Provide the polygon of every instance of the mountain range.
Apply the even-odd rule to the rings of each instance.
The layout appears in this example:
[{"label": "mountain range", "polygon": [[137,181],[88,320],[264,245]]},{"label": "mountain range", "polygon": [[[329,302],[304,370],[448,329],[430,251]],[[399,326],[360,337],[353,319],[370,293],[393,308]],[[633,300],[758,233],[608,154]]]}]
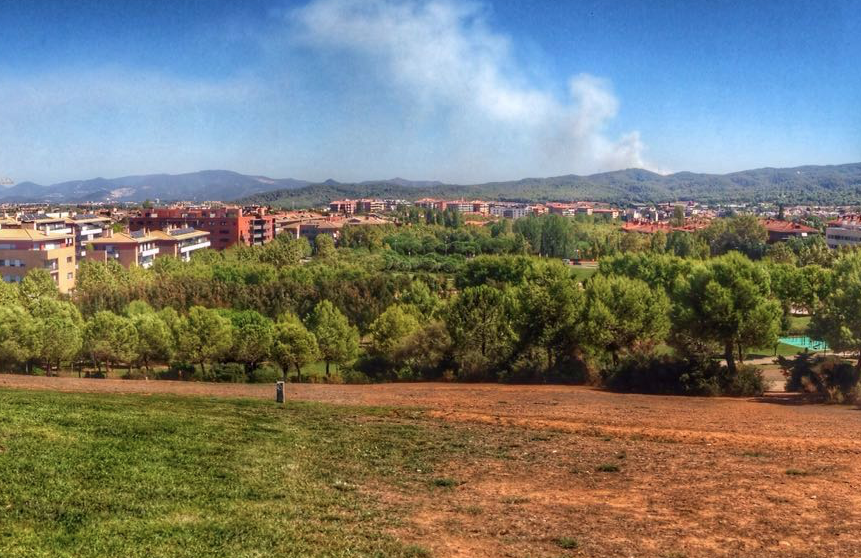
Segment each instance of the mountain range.
[{"label": "mountain range", "polygon": [[861,163],[839,165],[757,169],[724,174],[710,174],[685,172],[663,175],[641,169],[629,169],[583,176],[569,175],[469,185],[448,184],[437,181],[414,181],[401,178],[353,183],[342,183],[331,179],[321,182],[246,175],[224,170],[211,170],[177,175],[161,174],[79,180],[44,186],[28,182],[0,189],[0,202],[49,202],[54,203],[170,201],[194,201],[217,200],[288,207],[304,207],[317,206],[339,198],[381,197],[412,200],[424,197],[471,198],[534,202],[580,200],[617,203],[662,202],[693,200],[708,202],[758,202],[763,201],[793,203],[861,204]]}]

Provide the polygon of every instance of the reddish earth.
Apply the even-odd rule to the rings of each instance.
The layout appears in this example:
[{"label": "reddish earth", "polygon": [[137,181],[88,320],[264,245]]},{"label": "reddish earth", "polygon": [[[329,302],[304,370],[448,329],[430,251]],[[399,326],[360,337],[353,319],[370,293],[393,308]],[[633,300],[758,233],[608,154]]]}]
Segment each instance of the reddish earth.
[{"label": "reddish earth", "polygon": [[[759,556],[824,557],[861,557],[861,411],[849,406],[806,405],[789,395],[775,393],[760,399],[698,398],[614,394],[584,387],[429,384],[395,384],[366,386],[288,385],[288,398],[346,404],[424,407],[436,428],[454,424],[481,442],[482,452],[462,455],[433,474],[460,482],[455,488],[409,493],[388,487],[375,490],[386,502],[412,510],[411,519],[396,533],[403,539],[431,549],[434,556],[484,557],[515,556],[755,557]],[[273,386],[73,379],[0,375],[0,388],[45,389],[100,392],[272,398]]]}]

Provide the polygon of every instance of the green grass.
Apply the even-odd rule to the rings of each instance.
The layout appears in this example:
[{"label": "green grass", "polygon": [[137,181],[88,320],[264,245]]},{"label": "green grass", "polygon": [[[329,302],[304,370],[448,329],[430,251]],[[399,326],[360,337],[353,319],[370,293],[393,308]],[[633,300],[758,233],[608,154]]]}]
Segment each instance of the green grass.
[{"label": "green grass", "polygon": [[283,407],[264,401],[0,391],[0,554],[3,558],[74,557],[170,557],[429,556],[424,548],[406,545],[387,533],[404,519],[403,512],[381,503],[369,488],[433,490],[434,464],[458,451],[477,451],[464,429],[436,427],[415,411],[341,407],[298,402]]},{"label": "green grass", "polygon": [[745,358],[750,359],[772,357],[776,358],[776,356],[793,357],[804,350],[798,347],[797,347],[783,343],[778,343],[776,354],[774,347],[768,348],[763,348],[751,349]]},{"label": "green grass", "polygon": [[593,276],[598,271],[598,267],[571,266],[572,277],[577,281],[581,282],[585,281]]},{"label": "green grass", "polygon": [[790,319],[789,335],[807,335],[807,329],[811,320],[811,316],[792,316]]}]

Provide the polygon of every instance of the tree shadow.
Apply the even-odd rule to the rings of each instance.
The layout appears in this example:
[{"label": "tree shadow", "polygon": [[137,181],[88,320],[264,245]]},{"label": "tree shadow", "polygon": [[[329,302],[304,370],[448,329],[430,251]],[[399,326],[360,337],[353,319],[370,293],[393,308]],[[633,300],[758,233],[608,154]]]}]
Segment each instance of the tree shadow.
[{"label": "tree shadow", "polygon": [[822,394],[789,392],[772,392],[749,400],[753,402],[778,405],[791,406],[816,405],[826,404],[826,399]]}]

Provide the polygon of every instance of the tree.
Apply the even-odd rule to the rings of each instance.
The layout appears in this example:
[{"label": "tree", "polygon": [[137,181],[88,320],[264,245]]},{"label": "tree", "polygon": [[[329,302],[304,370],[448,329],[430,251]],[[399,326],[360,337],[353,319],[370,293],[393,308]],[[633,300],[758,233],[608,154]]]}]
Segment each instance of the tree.
[{"label": "tree", "polygon": [[273,341],[273,325],[271,320],[253,310],[235,311],[228,314],[233,327],[233,343],[230,351],[233,359],[245,366],[246,374],[250,375],[260,362],[264,360],[269,356]]},{"label": "tree", "polygon": [[684,206],[679,205],[675,205],[673,209],[673,216],[671,220],[672,226],[676,227],[680,227],[684,226],[685,222],[685,210]]},{"label": "tree", "polygon": [[380,355],[390,356],[402,341],[421,327],[417,317],[418,313],[416,309],[396,304],[387,308],[370,326],[371,344],[372,350]]},{"label": "tree", "polygon": [[840,257],[833,270],[830,295],[820,304],[813,316],[809,330],[812,336],[826,341],[831,349],[837,352],[849,351],[858,353],[856,368],[861,370],[861,254],[851,253]]},{"label": "tree", "polygon": [[148,312],[141,312],[133,314],[130,319],[137,332],[138,344],[137,353],[139,359],[149,375],[151,362],[165,362],[169,361],[174,351],[174,339],[172,330],[163,319],[153,311]]},{"label": "tree", "polygon": [[14,283],[8,283],[4,281],[0,281],[0,306],[5,306],[20,303],[21,300],[18,285]]},{"label": "tree", "polygon": [[32,303],[30,312],[35,320],[40,340],[38,358],[46,365],[46,370],[50,371],[53,363],[59,368],[61,361],[71,361],[79,355],[83,342],[83,319],[75,304],[50,298],[41,298]]},{"label": "tree", "polygon": [[1,304],[0,309],[0,363],[25,364],[39,356],[41,342],[38,325],[27,310],[18,304]]},{"label": "tree", "polygon": [[321,355],[326,364],[326,376],[329,377],[330,369],[330,363],[341,364],[352,360],[357,356],[359,345],[359,332],[335,306],[329,300],[322,300],[314,308],[308,318],[309,327],[316,336]]},{"label": "tree", "polygon": [[456,299],[450,304],[445,316],[446,326],[457,350],[462,354],[475,351],[481,358],[483,365],[500,362],[506,358],[512,349],[514,338],[514,333],[510,319],[512,300],[505,291],[485,285],[465,288]]},{"label": "tree", "polygon": [[136,328],[130,319],[113,313],[109,311],[99,311],[86,324],[85,331],[84,344],[98,370],[101,371],[101,365],[105,364],[107,372],[110,373],[112,363],[126,363],[129,367],[138,357],[138,337]]},{"label": "tree", "polygon": [[588,338],[595,347],[608,351],[612,357],[614,365],[618,364],[620,351],[650,348],[656,343],[666,338],[669,328],[669,300],[663,289],[652,289],[643,281],[620,276],[605,277],[598,274],[587,283],[585,291],[586,304],[584,320]]},{"label": "tree", "polygon": [[781,311],[780,304],[771,297],[770,278],[764,267],[737,253],[731,253],[696,266],[688,278],[680,280],[676,295],[673,323],[675,327],[689,335],[718,343],[723,347],[728,370],[733,377],[736,373],[735,353],[742,355],[745,347],[766,347],[776,345],[780,325]]},{"label": "tree", "polygon": [[767,231],[755,215],[745,214],[728,218],[715,220],[699,234],[709,243],[712,255],[721,255],[733,251],[738,251],[754,259],[761,258],[766,249]]},{"label": "tree", "polygon": [[319,258],[326,259],[331,258],[336,252],[334,240],[332,236],[328,234],[322,233],[316,236],[314,241],[315,245],[315,253]]},{"label": "tree", "polygon": [[582,318],[584,299],[582,291],[571,278],[570,273],[565,265],[557,262],[549,262],[536,268],[530,275],[526,283],[517,290],[517,311],[514,318],[514,324],[517,334],[517,353],[531,357],[535,352],[539,358],[543,355],[549,368],[553,368],[560,358],[572,359],[582,347],[580,325]]},{"label": "tree", "polygon": [[284,378],[286,382],[289,369],[292,367],[296,369],[298,383],[302,380],[302,367],[315,361],[320,356],[315,335],[308,330],[298,317],[293,314],[286,314],[275,324],[271,354],[272,358],[282,369]]},{"label": "tree", "polygon": [[187,316],[180,318],[177,327],[177,354],[187,362],[200,364],[202,371],[206,372],[206,363],[218,360],[228,353],[232,346],[233,334],[230,320],[220,315],[216,310],[195,306],[190,309]]},{"label": "tree", "polygon": [[43,269],[31,269],[21,282],[19,286],[20,295],[26,305],[30,305],[34,303],[39,299],[46,298],[58,299],[60,294],[57,285],[47,270]]}]

